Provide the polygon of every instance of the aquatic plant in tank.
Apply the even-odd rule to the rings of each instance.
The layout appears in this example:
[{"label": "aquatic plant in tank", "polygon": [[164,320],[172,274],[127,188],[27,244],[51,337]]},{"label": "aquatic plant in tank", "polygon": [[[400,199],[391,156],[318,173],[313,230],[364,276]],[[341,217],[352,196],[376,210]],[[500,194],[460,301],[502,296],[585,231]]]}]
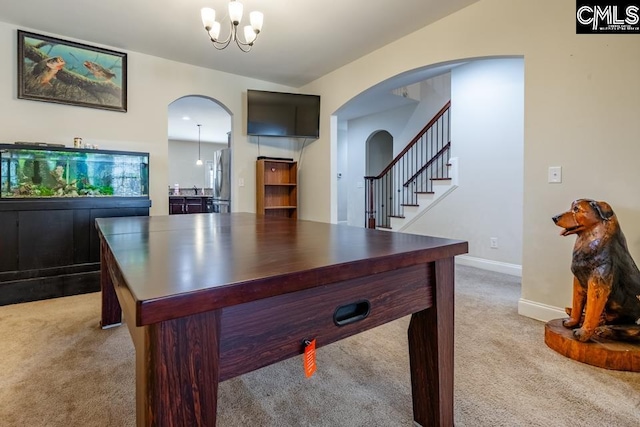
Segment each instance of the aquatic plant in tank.
[{"label": "aquatic plant in tank", "polygon": [[1,170],[1,198],[88,197],[125,197],[148,196],[148,156],[143,153],[107,152],[91,150],[75,150],[27,149],[4,145],[0,150]]}]

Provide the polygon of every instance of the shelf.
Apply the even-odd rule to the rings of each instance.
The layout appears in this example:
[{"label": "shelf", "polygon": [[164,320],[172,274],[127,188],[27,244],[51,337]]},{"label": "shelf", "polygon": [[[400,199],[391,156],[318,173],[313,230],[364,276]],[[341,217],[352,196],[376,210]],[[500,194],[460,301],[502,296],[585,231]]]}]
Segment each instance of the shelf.
[{"label": "shelf", "polygon": [[291,161],[261,159],[256,162],[256,209],[257,213],[270,216],[279,216],[297,219],[297,162]]}]

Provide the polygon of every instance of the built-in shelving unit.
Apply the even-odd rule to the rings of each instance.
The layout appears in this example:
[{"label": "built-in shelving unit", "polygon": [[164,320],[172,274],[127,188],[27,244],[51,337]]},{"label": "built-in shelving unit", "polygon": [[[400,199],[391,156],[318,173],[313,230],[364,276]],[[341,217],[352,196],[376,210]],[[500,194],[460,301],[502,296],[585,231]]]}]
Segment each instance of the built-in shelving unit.
[{"label": "built-in shelving unit", "polygon": [[288,160],[270,159],[259,159],[256,164],[256,205],[257,213],[269,216],[276,216],[285,217],[297,219],[297,162]]}]

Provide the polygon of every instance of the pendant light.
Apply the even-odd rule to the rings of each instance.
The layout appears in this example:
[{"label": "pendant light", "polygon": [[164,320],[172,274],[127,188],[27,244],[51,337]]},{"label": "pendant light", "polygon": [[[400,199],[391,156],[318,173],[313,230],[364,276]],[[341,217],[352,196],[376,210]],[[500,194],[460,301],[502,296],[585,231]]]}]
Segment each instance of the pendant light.
[{"label": "pendant light", "polygon": [[197,124],[198,128],[198,158],[196,162],[197,167],[198,166],[202,166],[203,164],[202,160],[201,159],[201,124]]}]

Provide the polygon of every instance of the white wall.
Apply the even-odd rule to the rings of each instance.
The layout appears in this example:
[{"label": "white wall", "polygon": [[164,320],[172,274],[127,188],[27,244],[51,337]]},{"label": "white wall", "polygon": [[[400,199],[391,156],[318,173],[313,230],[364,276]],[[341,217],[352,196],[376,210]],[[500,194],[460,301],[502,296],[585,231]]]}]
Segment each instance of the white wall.
[{"label": "white wall", "polygon": [[420,102],[416,107],[412,116],[408,121],[404,129],[394,141],[394,156],[403,150],[407,145],[441,109],[451,98],[451,78],[450,73],[446,73],[421,82],[420,87]]},{"label": "white wall", "polygon": [[[233,157],[232,198],[234,211],[255,212],[255,159],[258,152],[257,143],[248,140],[245,127],[246,89],[252,89],[297,92],[294,88],[233,75],[128,51],[128,109],[125,113],[17,99],[17,67],[15,62],[17,45],[16,26],[0,23],[0,55],[8,60],[0,62],[0,103],[0,112],[3,118],[0,139],[5,142],[22,141],[40,141],[72,145],[73,137],[82,137],[84,142],[97,144],[103,149],[150,152],[150,195],[153,202],[151,215],[167,214],[168,210],[166,201],[169,166],[167,130],[167,118],[168,104],[185,95],[200,95],[216,99],[232,112]],[[269,145],[263,144],[260,151],[263,155],[288,153],[290,157],[299,153],[298,147],[283,140],[284,149],[275,140]],[[42,33],[39,29],[22,28],[20,29]],[[56,37],[72,40],[64,35],[50,34]],[[244,187],[238,186],[240,178],[244,180]],[[299,215],[304,217],[304,209],[300,209]],[[104,46],[116,50],[120,49]]]},{"label": "white wall", "polygon": [[[525,62],[524,137],[523,276],[522,285],[523,305],[544,304],[560,308],[570,303],[571,287],[570,261],[573,238],[561,238],[549,217],[567,208],[572,200],[584,196],[608,201],[617,213],[634,259],[640,260],[640,196],[636,188],[640,178],[637,120],[640,115],[640,85],[636,84],[640,67],[640,37],[633,35],[575,35],[575,3],[555,0],[482,0],[348,64],[303,87],[297,89],[169,61],[129,51],[129,113],[121,113],[16,99],[16,26],[0,23],[0,55],[7,60],[0,63],[0,108],[3,118],[2,141],[26,140],[71,143],[74,135],[105,148],[151,152],[151,198],[165,200],[168,177],[167,105],[182,96],[198,94],[216,99],[231,111],[233,140],[233,210],[255,212],[255,169],[256,143],[247,139],[244,127],[247,88],[320,94],[322,98],[320,139],[307,142],[299,175],[300,218],[335,222],[337,218],[337,131],[331,127],[333,113],[357,94],[383,81],[411,70],[454,61],[497,56],[523,56]],[[563,166],[563,184],[547,184],[548,166]],[[154,203],[152,214],[167,213],[166,203]],[[290,148],[291,153],[299,155],[299,147]],[[263,146],[264,151],[280,148]]]},{"label": "white wall", "polygon": [[[551,0],[483,0],[369,54],[301,88],[303,92],[319,93],[322,97],[321,138],[313,144],[313,154],[318,161],[313,170],[316,181],[331,184],[313,188],[314,202],[323,220],[334,220],[336,211],[335,160],[335,141],[330,139],[330,115],[352,98],[368,88],[408,71],[455,61],[498,56],[524,56],[524,184],[522,264],[523,268],[521,313],[537,316],[526,308],[535,305],[561,307],[570,304],[572,276],[570,270],[572,238],[562,238],[549,218],[566,209],[575,198],[588,197],[608,201],[617,213],[634,259],[640,260],[640,197],[637,190],[640,174],[637,160],[640,156],[637,132],[637,119],[640,115],[640,86],[637,82],[640,65],[640,36],[615,34],[575,35],[575,2]],[[547,184],[548,166],[563,166],[563,184]],[[309,191],[303,185],[301,192]]]},{"label": "white wall", "polygon": [[205,179],[206,164],[207,160],[213,160],[213,154],[215,151],[227,148],[227,144],[208,143],[201,143],[201,158],[203,165],[197,167],[196,162],[198,158],[198,142],[186,141],[169,140],[168,150],[169,154],[169,170],[167,187],[173,188],[176,183],[182,188],[191,188],[195,186],[199,188],[209,187]]},{"label": "white wall", "polygon": [[396,136],[401,134],[415,109],[415,104],[347,121],[347,138],[348,144],[348,170],[347,174],[348,196],[348,224],[361,227],[365,225],[365,185],[364,176],[366,176],[366,141],[374,132],[385,130],[394,137],[394,145],[395,147]]},{"label": "white wall", "polygon": [[338,166],[337,169],[338,173],[337,182],[338,189],[337,193],[338,215],[337,220],[341,223],[347,223],[348,217],[348,192],[349,184],[347,171],[348,171],[348,151],[347,129],[346,130],[347,122],[341,124],[342,128],[338,129],[338,139],[337,150],[338,148],[337,161]]},{"label": "white wall", "polygon": [[450,87],[451,81],[449,73],[424,81],[419,86],[421,99],[419,103],[414,104],[354,119],[348,121],[347,143],[348,147],[348,163],[349,171],[347,184],[349,193],[348,206],[348,225],[364,226],[365,216],[365,194],[366,188],[359,186],[364,183],[363,177],[367,175],[366,168],[366,141],[375,132],[382,130],[389,132],[393,138],[393,157],[403,150],[406,146],[427,123],[450,99]]},{"label": "white wall", "polygon": [[[458,188],[434,207],[423,218],[406,228],[405,232],[461,239],[469,242],[469,256],[486,260],[496,261],[520,266],[522,261],[523,148],[524,64],[522,59],[498,59],[472,62],[454,69],[451,73],[451,127],[452,157],[457,157],[459,164],[459,177]],[[490,237],[498,237],[498,249],[490,249]]]}]

